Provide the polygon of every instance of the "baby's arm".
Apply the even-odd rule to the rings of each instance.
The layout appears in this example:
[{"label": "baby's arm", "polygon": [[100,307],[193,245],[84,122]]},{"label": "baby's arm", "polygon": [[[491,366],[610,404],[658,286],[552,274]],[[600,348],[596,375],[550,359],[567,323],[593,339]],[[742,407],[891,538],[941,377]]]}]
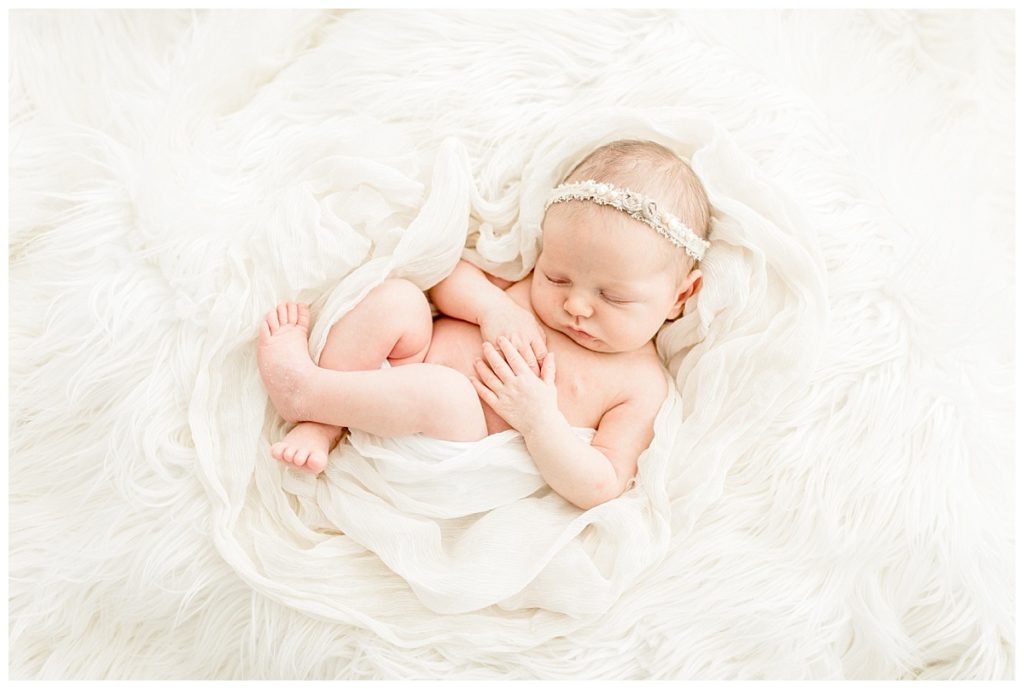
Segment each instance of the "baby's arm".
[{"label": "baby's arm", "polygon": [[521,431],[532,458],[547,483],[568,501],[585,510],[621,496],[636,473],[639,455],[650,445],[653,438],[653,419],[657,412],[642,398],[637,397],[623,402],[605,413],[600,422],[595,436],[589,445],[576,434],[562,414],[549,414],[539,425]]},{"label": "baby's arm", "polygon": [[441,282],[430,290],[430,296],[440,312],[446,315],[478,325],[485,340],[495,342],[499,336],[506,336],[527,361],[534,373],[540,374],[539,363],[546,354],[545,334],[532,313],[518,304],[503,289],[513,284],[489,275],[469,262],[460,260],[453,272]]},{"label": "baby's arm", "polygon": [[664,376],[658,371],[638,371],[633,381],[635,394],[628,395],[603,415],[593,440],[589,445],[576,434],[558,407],[553,354],[544,360],[540,379],[533,375],[515,350],[502,341],[500,353],[485,343],[484,352],[486,367],[481,361],[476,367],[479,378],[472,381],[480,397],[512,426],[522,433],[528,449],[543,478],[557,493],[581,509],[589,509],[621,495],[636,472],[638,458],[653,438],[653,421],[667,390]]},{"label": "baby's arm", "polygon": [[484,271],[464,260],[460,260],[451,274],[428,291],[431,298],[440,312],[451,317],[477,324],[482,316],[488,312],[505,307],[513,300],[504,292],[504,288],[493,282]]}]

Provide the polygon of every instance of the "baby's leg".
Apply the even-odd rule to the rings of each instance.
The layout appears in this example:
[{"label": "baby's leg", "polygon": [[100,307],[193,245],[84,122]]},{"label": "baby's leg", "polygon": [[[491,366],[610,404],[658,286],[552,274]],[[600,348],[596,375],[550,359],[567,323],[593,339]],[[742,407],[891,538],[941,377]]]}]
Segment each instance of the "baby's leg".
[{"label": "baby's leg", "polygon": [[[363,300],[331,327],[319,361],[320,367],[344,371],[379,369],[386,359],[393,366],[422,362],[429,347],[432,330],[432,319],[429,305],[424,294],[413,284],[405,280],[391,279],[374,288]],[[310,421],[300,421],[284,438],[271,447],[271,456],[317,474],[326,466],[328,454],[340,439],[343,429],[338,426]],[[287,305],[278,305],[278,323],[287,321]]]},{"label": "baby's leg", "polygon": [[273,403],[284,418],[291,421],[307,420],[335,426],[355,427],[377,435],[390,436],[423,433],[437,438],[461,441],[477,440],[487,435],[486,424],[481,404],[472,385],[466,377],[453,369],[435,364],[413,363],[393,368],[364,371],[335,371],[314,366],[307,349],[308,311],[304,305],[287,304],[285,310],[286,321],[282,323],[276,311],[271,313],[261,327],[258,348],[258,357],[261,375]]},{"label": "baby's leg", "polygon": [[430,307],[425,295],[410,281],[390,278],[372,290],[364,300],[332,326],[318,364],[320,367],[345,371],[379,369],[386,359],[393,366],[422,362],[429,348],[433,326]]},{"label": "baby's leg", "polygon": [[304,411],[304,417],[323,423],[355,428],[380,436],[388,437],[421,433],[439,439],[461,441],[478,440],[487,435],[486,422],[477,393],[468,379],[456,370],[441,365],[418,363],[390,369],[344,372],[315,368],[298,396],[297,407]]},{"label": "baby's leg", "polygon": [[[303,421],[281,443],[275,444],[275,456],[318,473],[326,463],[326,455],[338,438],[338,426],[351,426],[382,436],[422,433],[442,439],[475,440],[486,436],[486,424],[478,397],[470,382],[460,373],[447,367],[421,363],[429,347],[432,323],[425,297],[412,285],[412,293],[398,280],[381,285],[374,301],[370,297],[333,327],[320,361],[335,366],[370,366],[372,370],[334,371],[316,367],[309,358],[307,345],[308,309],[303,305],[285,304],[269,314],[261,329],[258,353],[262,378],[278,411],[288,420]],[[416,295],[422,301],[418,317],[400,318],[416,302]],[[396,368],[382,370],[378,368],[385,358]],[[378,325],[365,330],[366,320],[377,320]],[[404,329],[397,327],[403,320],[414,325]],[[352,347],[362,336],[363,344]],[[374,333],[391,333],[375,338]]]}]

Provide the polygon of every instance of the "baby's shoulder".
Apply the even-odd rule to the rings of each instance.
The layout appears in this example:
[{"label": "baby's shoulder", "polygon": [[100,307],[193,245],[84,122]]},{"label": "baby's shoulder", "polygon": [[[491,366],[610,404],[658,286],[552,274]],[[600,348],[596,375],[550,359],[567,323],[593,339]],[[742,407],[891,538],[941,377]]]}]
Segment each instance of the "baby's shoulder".
[{"label": "baby's shoulder", "polygon": [[518,305],[528,310],[533,311],[530,294],[531,290],[531,282],[532,272],[528,276],[503,288],[507,295]]}]

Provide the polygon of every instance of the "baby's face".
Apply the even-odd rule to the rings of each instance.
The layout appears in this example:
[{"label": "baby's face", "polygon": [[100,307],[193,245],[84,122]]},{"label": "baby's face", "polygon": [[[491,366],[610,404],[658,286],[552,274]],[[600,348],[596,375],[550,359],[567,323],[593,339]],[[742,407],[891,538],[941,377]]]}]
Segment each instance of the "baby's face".
[{"label": "baby's face", "polygon": [[666,320],[681,314],[688,286],[696,278],[694,274],[681,282],[676,271],[673,252],[681,251],[646,225],[615,209],[586,202],[571,202],[553,205],[546,214],[543,225],[543,246],[535,268],[531,289],[531,299],[534,310],[545,325],[566,335],[585,348],[601,352],[635,351],[649,342]]}]

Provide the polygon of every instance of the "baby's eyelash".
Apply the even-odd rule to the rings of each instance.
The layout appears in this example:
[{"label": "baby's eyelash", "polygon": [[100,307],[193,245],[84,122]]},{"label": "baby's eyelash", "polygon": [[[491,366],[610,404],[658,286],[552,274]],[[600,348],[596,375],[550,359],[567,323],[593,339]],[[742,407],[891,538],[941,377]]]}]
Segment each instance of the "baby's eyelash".
[{"label": "baby's eyelash", "polygon": [[[630,299],[623,299],[607,295],[602,291],[600,295],[602,299],[611,304],[616,305],[626,305],[634,302]],[[547,274],[543,273],[544,278],[550,283],[557,286],[565,286],[572,283],[568,280],[558,278],[554,278]]]}]

